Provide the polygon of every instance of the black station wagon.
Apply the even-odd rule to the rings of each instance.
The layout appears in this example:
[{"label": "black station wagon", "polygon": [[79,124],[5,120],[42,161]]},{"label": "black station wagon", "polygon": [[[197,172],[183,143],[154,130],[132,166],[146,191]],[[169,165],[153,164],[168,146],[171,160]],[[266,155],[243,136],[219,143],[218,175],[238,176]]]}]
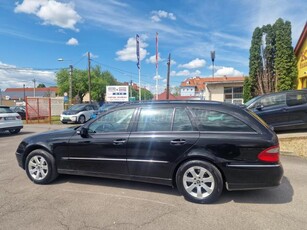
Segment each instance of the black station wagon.
[{"label": "black station wagon", "polygon": [[199,203],[211,203],[217,199],[225,186],[229,190],[255,189],[279,186],[283,174],[283,169],[279,159],[279,147],[277,135],[256,115],[248,109],[234,105],[216,102],[172,101],[125,104],[114,108],[81,126],[43,133],[24,139],[20,144],[16,153],[18,164],[26,171],[28,176],[34,183],[41,184],[51,183],[59,174],[72,174],[124,179],[175,186],[187,200]]}]

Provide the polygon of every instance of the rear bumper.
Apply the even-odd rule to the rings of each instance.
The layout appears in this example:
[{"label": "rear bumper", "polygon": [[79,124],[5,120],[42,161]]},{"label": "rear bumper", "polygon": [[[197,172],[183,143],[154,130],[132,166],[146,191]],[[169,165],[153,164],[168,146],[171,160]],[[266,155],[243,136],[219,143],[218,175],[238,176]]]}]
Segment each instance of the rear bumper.
[{"label": "rear bumper", "polygon": [[19,166],[24,169],[23,162],[23,158],[22,154],[21,154],[17,152],[15,153],[17,161]]},{"label": "rear bumper", "polygon": [[281,164],[277,164],[252,165],[234,164],[230,164],[225,167],[225,172],[224,174],[226,178],[226,188],[231,191],[232,190],[246,190],[267,188],[274,187],[280,185],[283,174],[283,168]]},{"label": "rear bumper", "polygon": [[17,125],[19,126],[14,126],[2,127],[1,125],[0,130],[0,131],[13,130],[18,129],[22,129],[23,127],[23,125]]}]

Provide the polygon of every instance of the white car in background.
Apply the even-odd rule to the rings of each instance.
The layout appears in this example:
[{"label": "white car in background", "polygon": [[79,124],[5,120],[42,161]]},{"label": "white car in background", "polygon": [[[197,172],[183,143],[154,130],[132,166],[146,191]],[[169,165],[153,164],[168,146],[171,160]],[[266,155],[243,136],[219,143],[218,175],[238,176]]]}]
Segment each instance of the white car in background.
[{"label": "white car in background", "polygon": [[98,106],[95,104],[75,104],[61,114],[60,119],[63,124],[70,123],[78,123],[82,124],[89,120],[94,112],[98,110]]},{"label": "white car in background", "polygon": [[12,111],[8,106],[4,106],[0,105],[0,131],[7,131],[7,130],[12,134],[16,134],[20,132],[20,131],[23,127],[23,123],[19,114]]}]

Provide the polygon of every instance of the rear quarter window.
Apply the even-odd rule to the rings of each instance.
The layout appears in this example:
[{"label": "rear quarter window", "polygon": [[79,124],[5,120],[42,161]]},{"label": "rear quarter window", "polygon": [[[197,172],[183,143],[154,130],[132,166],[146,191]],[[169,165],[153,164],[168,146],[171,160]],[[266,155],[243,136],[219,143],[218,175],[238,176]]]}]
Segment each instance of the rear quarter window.
[{"label": "rear quarter window", "polygon": [[230,114],[218,111],[204,109],[200,109],[196,108],[191,110],[192,111],[197,119],[198,123],[198,129],[201,131],[215,131],[236,132],[255,132],[251,127],[239,119]]}]

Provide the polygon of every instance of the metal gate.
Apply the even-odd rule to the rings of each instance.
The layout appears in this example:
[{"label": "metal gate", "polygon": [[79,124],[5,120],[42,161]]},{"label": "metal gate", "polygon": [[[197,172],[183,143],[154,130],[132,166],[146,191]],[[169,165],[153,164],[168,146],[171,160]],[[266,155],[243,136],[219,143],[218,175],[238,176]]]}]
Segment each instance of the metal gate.
[{"label": "metal gate", "polygon": [[51,98],[41,97],[40,98],[36,97],[34,98],[30,97],[26,97],[26,122],[27,124],[32,123],[51,123]]}]

